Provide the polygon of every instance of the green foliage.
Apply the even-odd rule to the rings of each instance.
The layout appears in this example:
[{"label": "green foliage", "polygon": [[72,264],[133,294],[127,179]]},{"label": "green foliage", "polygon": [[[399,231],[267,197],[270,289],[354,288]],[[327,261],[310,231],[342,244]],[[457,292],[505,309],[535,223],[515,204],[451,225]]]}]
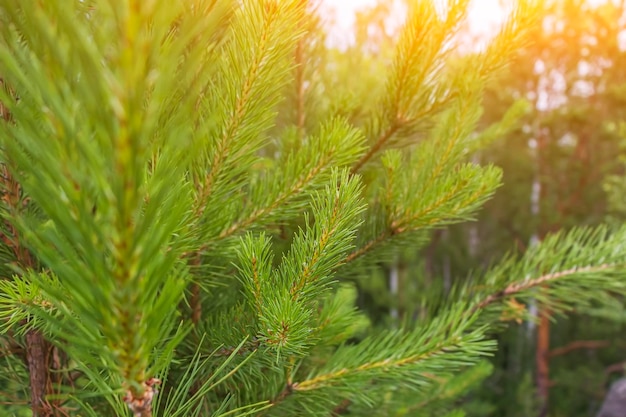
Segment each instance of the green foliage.
[{"label": "green foliage", "polygon": [[[536,298],[556,309],[625,291],[615,275],[624,269],[623,230],[578,230],[551,238],[521,259],[510,259],[450,293],[448,299],[397,329],[376,329],[356,306],[355,278],[364,278],[409,244],[422,243],[431,231],[472,218],[501,183],[501,170],[468,162],[469,152],[507,129],[518,108],[478,139],[473,134],[481,114],[481,98],[487,81],[506,65],[513,51],[522,44],[535,8],[522,5],[489,48],[475,55],[453,60],[451,45],[469,6],[466,1],[452,2],[442,15],[429,0],[414,3],[388,65],[372,65],[384,72],[382,87],[371,91],[362,112],[340,111],[341,100],[351,96],[329,82],[347,71],[322,76],[305,68],[309,63],[321,71],[343,62],[317,61],[322,35],[312,10],[301,0],[85,1],[0,0],[0,73],[7,88],[0,93],[6,123],[0,123],[1,160],[4,166],[1,258],[15,264],[0,280],[0,327],[3,349],[25,352],[25,363],[9,358],[2,365],[6,371],[22,366],[9,387],[30,388],[35,406],[75,415],[326,415],[346,410],[379,415],[466,415],[453,402],[489,372],[482,359],[497,348],[492,336],[509,318],[512,299]],[[41,345],[60,358],[42,368],[30,366],[43,357]],[[277,113],[289,102],[296,102],[295,112]]]}]

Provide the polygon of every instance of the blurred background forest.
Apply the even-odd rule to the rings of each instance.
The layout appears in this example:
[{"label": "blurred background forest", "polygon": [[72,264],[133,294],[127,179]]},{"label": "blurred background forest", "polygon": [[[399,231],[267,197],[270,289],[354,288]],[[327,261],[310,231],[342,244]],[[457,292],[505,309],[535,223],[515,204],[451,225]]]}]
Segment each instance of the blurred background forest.
[{"label": "blurred background forest", "polygon": [[[419,315],[435,299],[441,299],[458,282],[489,267],[490,263],[513,251],[522,252],[542,239],[546,233],[577,226],[626,221],[626,181],[624,174],[626,103],[626,6],[623,1],[544,0],[529,42],[484,93],[484,109],[477,137],[484,146],[468,157],[482,164],[494,164],[504,169],[504,184],[475,220],[434,232],[431,241],[423,247],[407,247],[394,266],[373,279],[357,282],[359,305],[370,313],[371,322],[380,327],[396,326]],[[548,311],[532,311],[535,322],[519,322],[497,337],[501,348],[490,363],[471,372],[459,386],[468,392],[463,408],[472,416],[589,416],[595,414],[605,395],[610,382],[623,375],[626,362],[624,326],[626,314],[623,304],[608,300],[603,304],[585,306],[564,317],[555,317]],[[310,34],[319,38],[308,46],[316,49],[317,65],[329,79],[317,79],[318,83],[298,83],[313,96],[338,95],[346,106],[337,110],[357,124],[368,103],[367,96],[382,87],[379,77],[398,28],[398,4],[382,1],[359,9],[354,20],[352,42],[338,46],[319,31]],[[452,50],[460,59],[481,45],[481,38],[469,26],[481,23],[480,1],[467,27],[459,28],[459,47]],[[298,103],[286,102],[282,114],[298,111]],[[327,23],[328,14],[321,13],[320,27]],[[317,122],[309,115],[309,120],[301,120],[301,126]],[[299,74],[308,80],[316,80],[315,74]],[[362,74],[351,76],[357,68]],[[484,17],[493,15],[484,9]]]}]

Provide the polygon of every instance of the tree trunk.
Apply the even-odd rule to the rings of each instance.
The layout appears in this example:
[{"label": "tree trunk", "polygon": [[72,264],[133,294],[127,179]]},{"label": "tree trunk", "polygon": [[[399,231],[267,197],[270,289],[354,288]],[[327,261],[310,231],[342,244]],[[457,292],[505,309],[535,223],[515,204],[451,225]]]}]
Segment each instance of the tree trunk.
[{"label": "tree trunk", "polygon": [[[548,184],[544,182],[548,179],[549,162],[545,160],[544,152],[549,140],[549,132],[540,127],[537,133],[535,145],[536,177],[533,183],[531,208],[533,215],[539,219],[538,225],[538,229],[531,239],[531,246],[540,242],[546,235],[550,227],[549,222],[542,209],[542,204],[546,199],[548,191]],[[539,305],[538,311],[539,323],[537,330],[537,336],[535,356],[536,366],[536,384],[539,407],[539,417],[546,417],[549,406],[549,388],[550,390],[549,369],[550,335],[550,312]]]},{"label": "tree trunk", "polygon": [[549,363],[550,341],[550,323],[549,319],[550,315],[546,309],[542,309],[540,316],[540,321],[537,333],[536,356],[536,369],[537,373],[536,378],[537,390],[537,394],[539,398],[540,406],[539,417],[547,416],[549,396]]},{"label": "tree trunk", "polygon": [[49,417],[54,415],[52,408],[46,399],[49,381],[48,380],[48,344],[39,330],[30,330],[26,335],[26,351],[30,382],[31,396],[31,406],[33,417]]}]

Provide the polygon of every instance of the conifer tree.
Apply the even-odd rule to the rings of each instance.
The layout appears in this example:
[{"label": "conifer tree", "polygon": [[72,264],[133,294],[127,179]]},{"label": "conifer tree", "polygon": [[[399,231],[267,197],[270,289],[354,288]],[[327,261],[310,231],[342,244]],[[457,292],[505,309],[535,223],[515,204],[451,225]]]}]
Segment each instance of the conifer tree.
[{"label": "conifer tree", "polygon": [[431,230],[471,218],[500,184],[500,169],[467,162],[467,154],[481,144],[472,133],[481,111],[481,90],[524,39],[524,30],[532,21],[533,7],[522,5],[484,52],[450,61],[455,32],[467,13],[467,0],[451,0],[443,11],[427,0],[414,2],[383,79],[365,103],[350,103],[349,92],[328,80],[332,63],[324,62],[318,24],[304,0],[0,0],[0,68],[4,122],[0,128],[2,155],[2,279],[0,283],[1,385],[5,403],[29,401],[33,415],[141,416],[304,415],[462,415],[452,401],[473,380],[488,372],[480,361],[496,348],[490,336],[509,320],[525,317],[524,301],[531,297],[558,312],[625,289],[618,277],[624,265],[626,229],[580,229],[553,235],[519,259],[511,255],[485,274],[456,287],[445,302],[399,329],[369,331],[366,317],[354,307],[354,283],[388,260],[400,248],[423,243]]}]

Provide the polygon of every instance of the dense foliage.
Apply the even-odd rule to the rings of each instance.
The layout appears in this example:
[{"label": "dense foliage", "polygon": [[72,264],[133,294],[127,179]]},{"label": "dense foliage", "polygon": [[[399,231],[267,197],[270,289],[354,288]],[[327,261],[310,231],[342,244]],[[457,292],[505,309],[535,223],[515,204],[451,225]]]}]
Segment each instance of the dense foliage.
[{"label": "dense foliage", "polygon": [[216,415],[465,415],[457,399],[492,370],[483,359],[496,351],[495,334],[511,323],[529,318],[529,304],[557,314],[622,295],[626,228],[601,226],[554,233],[520,256],[505,256],[491,267],[430,295],[397,326],[378,327],[357,304],[380,273],[395,263],[399,254],[423,248],[434,231],[471,219],[501,184],[502,170],[491,164],[479,165],[471,156],[516,126],[521,107],[479,125],[485,89],[528,42],[538,9],[522,4],[484,51],[460,55],[453,46],[467,13],[468,1],[454,0],[442,12],[427,0],[413,2],[397,40],[383,39],[388,48],[351,49],[342,55],[327,49],[317,16],[306,1],[141,0],[0,0],[1,152],[2,167],[0,303],[0,393],[9,413],[42,416],[73,415],[195,416]]}]

